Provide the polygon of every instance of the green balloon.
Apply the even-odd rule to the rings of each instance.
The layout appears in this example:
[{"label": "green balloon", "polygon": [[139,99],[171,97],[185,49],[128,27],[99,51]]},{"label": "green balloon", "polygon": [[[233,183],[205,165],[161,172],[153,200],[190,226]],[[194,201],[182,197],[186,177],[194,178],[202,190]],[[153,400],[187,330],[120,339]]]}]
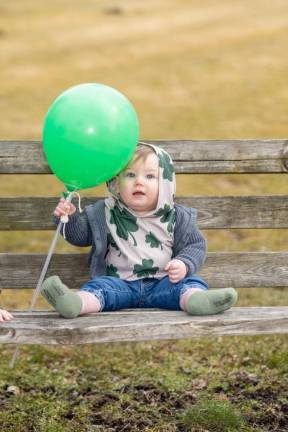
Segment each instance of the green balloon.
[{"label": "green balloon", "polygon": [[43,149],[49,165],[52,171],[66,186],[69,191],[93,187],[112,178],[124,168],[131,158],[137,145],[139,134],[139,124],[137,115],[132,105],[126,97],[115,89],[105,85],[96,83],[86,83],[69,88],[57,97],[50,107],[45,117],[43,131]]}]

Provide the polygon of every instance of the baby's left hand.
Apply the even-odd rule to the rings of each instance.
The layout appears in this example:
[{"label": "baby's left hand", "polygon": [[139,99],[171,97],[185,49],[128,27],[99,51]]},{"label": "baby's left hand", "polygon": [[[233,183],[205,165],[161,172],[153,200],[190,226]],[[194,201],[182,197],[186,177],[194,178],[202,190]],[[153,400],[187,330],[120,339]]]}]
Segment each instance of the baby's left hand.
[{"label": "baby's left hand", "polygon": [[171,283],[177,283],[186,276],[187,272],[187,268],[185,263],[183,261],[176,259],[172,259],[174,260],[169,261],[164,270],[168,272],[169,279]]}]

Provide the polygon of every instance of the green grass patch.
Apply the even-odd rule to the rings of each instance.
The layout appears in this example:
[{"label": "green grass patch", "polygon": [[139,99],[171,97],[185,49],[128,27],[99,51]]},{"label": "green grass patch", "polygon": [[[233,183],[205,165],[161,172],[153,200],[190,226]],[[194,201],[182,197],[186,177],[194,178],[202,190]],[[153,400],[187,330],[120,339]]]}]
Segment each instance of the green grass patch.
[{"label": "green grass patch", "polygon": [[244,424],[243,416],[227,401],[205,400],[198,403],[184,412],[180,418],[180,424],[182,423],[185,429],[186,430],[195,431],[202,427],[210,432],[224,432],[241,431]]},{"label": "green grass patch", "polygon": [[268,358],[267,365],[269,367],[275,369],[279,372],[287,375],[288,373],[288,351],[284,349],[284,351],[282,348],[282,350],[275,352],[272,353],[270,358]]}]

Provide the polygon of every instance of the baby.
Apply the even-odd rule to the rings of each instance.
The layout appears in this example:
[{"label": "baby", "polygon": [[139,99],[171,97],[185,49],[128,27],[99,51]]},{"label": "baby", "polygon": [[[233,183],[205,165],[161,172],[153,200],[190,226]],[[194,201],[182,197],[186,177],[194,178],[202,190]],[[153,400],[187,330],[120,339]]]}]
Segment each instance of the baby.
[{"label": "baby", "polygon": [[197,210],[174,203],[175,191],[175,173],[170,155],[162,149],[148,144],[140,144],[130,162],[122,172],[107,183],[110,196],[86,207],[83,213],[79,212],[74,205],[62,198],[56,208],[54,214],[58,223],[63,214],[69,214],[69,220],[65,228],[66,239],[72,244],[79,246],[92,246],[89,258],[91,278],[79,291],[73,292],[63,284],[58,276],[52,276],[45,280],[41,288],[41,293],[60,315],[66,318],[73,318],[83,314],[119,310],[125,308],[160,308],[174,310],[182,310],[192,315],[207,315],[220,313],[232,306],[237,301],[237,292],[232,288],[208,290],[207,282],[194,274],[201,268],[206,256],[206,241],[197,227]]}]

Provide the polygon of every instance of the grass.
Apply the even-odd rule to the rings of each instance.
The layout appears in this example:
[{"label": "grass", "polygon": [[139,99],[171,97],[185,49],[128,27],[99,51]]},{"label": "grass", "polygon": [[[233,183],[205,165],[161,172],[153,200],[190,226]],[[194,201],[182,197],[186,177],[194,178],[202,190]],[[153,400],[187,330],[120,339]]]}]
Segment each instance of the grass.
[{"label": "grass", "polygon": [[[0,422],[1,430],[8,430],[9,425],[13,426],[15,431],[38,430],[45,431],[52,427],[60,431],[116,430],[143,431],[238,431],[285,430],[287,402],[287,362],[279,368],[276,357],[285,356],[285,336],[272,336],[264,339],[274,348],[263,351],[263,337],[252,337],[208,338],[200,340],[165,341],[130,344],[126,343],[56,349],[45,347],[23,347],[17,367],[11,371],[7,364],[10,350],[5,347],[5,356],[0,370],[1,407]],[[13,384],[17,389],[16,394],[10,389]]]},{"label": "grass", "polygon": [[[287,0],[222,1],[160,0],[93,0],[87,3],[76,0],[54,0],[44,3],[33,0],[22,0],[21,5],[13,1],[0,3],[1,83],[1,139],[41,139],[43,119],[49,106],[57,95],[68,87],[83,82],[101,82],[115,87],[128,96],[139,114],[142,139],[173,139],[287,138]],[[5,432],[136,431],[154,432],[255,431],[287,431],[288,383],[287,335],[273,335],[260,337],[237,337],[70,347],[26,346],[21,348],[19,360],[12,371],[8,366],[14,347],[1,345],[0,392],[0,430]],[[287,178],[283,175],[236,175],[190,176],[182,175],[177,177],[178,195],[287,194]],[[287,250],[287,235],[285,230],[206,230],[210,250]],[[0,196],[60,195],[63,186],[52,176],[16,176],[0,175]],[[1,232],[1,252],[46,252],[53,233],[27,232],[11,233]],[[287,295],[284,289],[240,289],[238,305],[287,305]],[[1,294],[1,306],[11,309],[28,307],[32,293],[8,290]],[[105,188],[101,187],[86,192],[96,197],[105,194]],[[61,241],[58,246],[59,251],[74,250]]]},{"label": "grass", "polygon": [[221,400],[217,401],[204,400],[187,410],[182,416],[182,420],[183,424],[186,429],[190,428],[190,430],[201,427],[210,431],[218,431],[220,430],[224,432],[229,431],[240,431],[242,428],[243,422],[242,418],[238,412],[236,412],[229,402]]}]

